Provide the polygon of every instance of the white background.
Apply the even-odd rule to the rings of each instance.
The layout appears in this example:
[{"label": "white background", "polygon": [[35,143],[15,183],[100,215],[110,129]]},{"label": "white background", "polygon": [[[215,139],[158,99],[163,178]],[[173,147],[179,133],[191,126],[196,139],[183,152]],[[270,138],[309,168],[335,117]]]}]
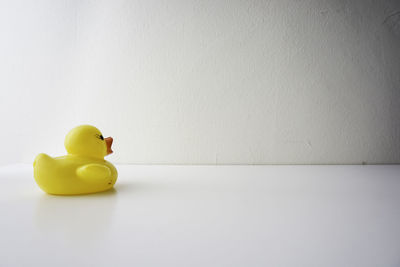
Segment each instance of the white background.
[{"label": "white background", "polygon": [[115,153],[109,160],[120,163],[222,164],[303,163],[400,163],[400,30],[399,15],[389,16],[400,10],[399,1],[167,1],[40,1],[0,1],[0,137],[1,143],[0,163],[31,162],[37,153],[44,152],[54,156],[64,154],[63,139],[69,129],[79,124],[88,123],[98,126],[106,136],[111,135],[115,138]]},{"label": "white background", "polygon": [[0,167],[0,210],[2,216],[0,222],[0,266],[15,267],[35,266],[46,267],[128,266],[153,267],[165,266],[172,267],[263,267],[268,266],[291,267],[400,267],[400,192],[399,165],[383,166],[149,166],[117,165],[119,177],[114,189],[103,193],[68,197],[48,195],[41,191],[32,178],[31,164]]}]

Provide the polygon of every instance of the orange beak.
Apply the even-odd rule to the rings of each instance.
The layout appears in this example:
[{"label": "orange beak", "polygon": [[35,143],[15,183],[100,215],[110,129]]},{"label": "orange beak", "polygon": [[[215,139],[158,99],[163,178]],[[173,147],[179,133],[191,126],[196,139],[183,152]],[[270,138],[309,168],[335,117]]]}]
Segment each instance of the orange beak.
[{"label": "orange beak", "polygon": [[111,147],[113,142],[113,138],[112,137],[108,137],[104,139],[106,143],[107,149],[107,155],[112,154],[110,153],[114,153],[113,152]]}]

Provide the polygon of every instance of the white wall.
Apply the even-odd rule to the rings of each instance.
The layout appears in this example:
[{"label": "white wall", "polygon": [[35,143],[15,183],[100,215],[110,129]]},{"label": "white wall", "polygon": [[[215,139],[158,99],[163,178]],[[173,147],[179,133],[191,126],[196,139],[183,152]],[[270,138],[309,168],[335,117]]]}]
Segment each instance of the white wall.
[{"label": "white wall", "polygon": [[343,1],[336,0],[314,1],[169,1],[43,1],[0,1],[0,118],[2,147],[1,164],[23,161],[30,163],[38,152],[45,152],[54,156],[64,154],[63,139],[69,129],[83,122],[98,126],[104,134],[115,137],[114,155],[108,158],[118,163],[247,164],[278,163],[400,163],[400,14],[389,16],[400,10],[400,1]]}]

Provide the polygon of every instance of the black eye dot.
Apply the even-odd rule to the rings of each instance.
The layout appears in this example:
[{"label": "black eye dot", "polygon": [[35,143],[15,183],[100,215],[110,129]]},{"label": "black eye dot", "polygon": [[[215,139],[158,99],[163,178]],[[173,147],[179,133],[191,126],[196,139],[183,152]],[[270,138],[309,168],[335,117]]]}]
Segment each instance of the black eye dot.
[{"label": "black eye dot", "polygon": [[98,137],[102,140],[104,140],[104,137],[101,135]]}]

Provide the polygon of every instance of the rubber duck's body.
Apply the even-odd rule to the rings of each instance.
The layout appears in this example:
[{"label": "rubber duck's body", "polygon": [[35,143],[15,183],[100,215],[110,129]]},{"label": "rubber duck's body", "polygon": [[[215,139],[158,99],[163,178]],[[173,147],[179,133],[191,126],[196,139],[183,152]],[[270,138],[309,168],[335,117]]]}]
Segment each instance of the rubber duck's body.
[{"label": "rubber duck's body", "polygon": [[70,195],[94,193],[108,190],[112,188],[117,179],[117,170],[112,164],[104,160],[104,156],[112,153],[111,147],[113,139],[110,137],[104,138],[99,130],[93,126],[83,125],[70,130],[65,139],[65,147],[69,155],[53,158],[45,154],[40,154],[35,158],[34,165],[34,177],[37,183],[42,190],[50,194],[61,195]]}]

